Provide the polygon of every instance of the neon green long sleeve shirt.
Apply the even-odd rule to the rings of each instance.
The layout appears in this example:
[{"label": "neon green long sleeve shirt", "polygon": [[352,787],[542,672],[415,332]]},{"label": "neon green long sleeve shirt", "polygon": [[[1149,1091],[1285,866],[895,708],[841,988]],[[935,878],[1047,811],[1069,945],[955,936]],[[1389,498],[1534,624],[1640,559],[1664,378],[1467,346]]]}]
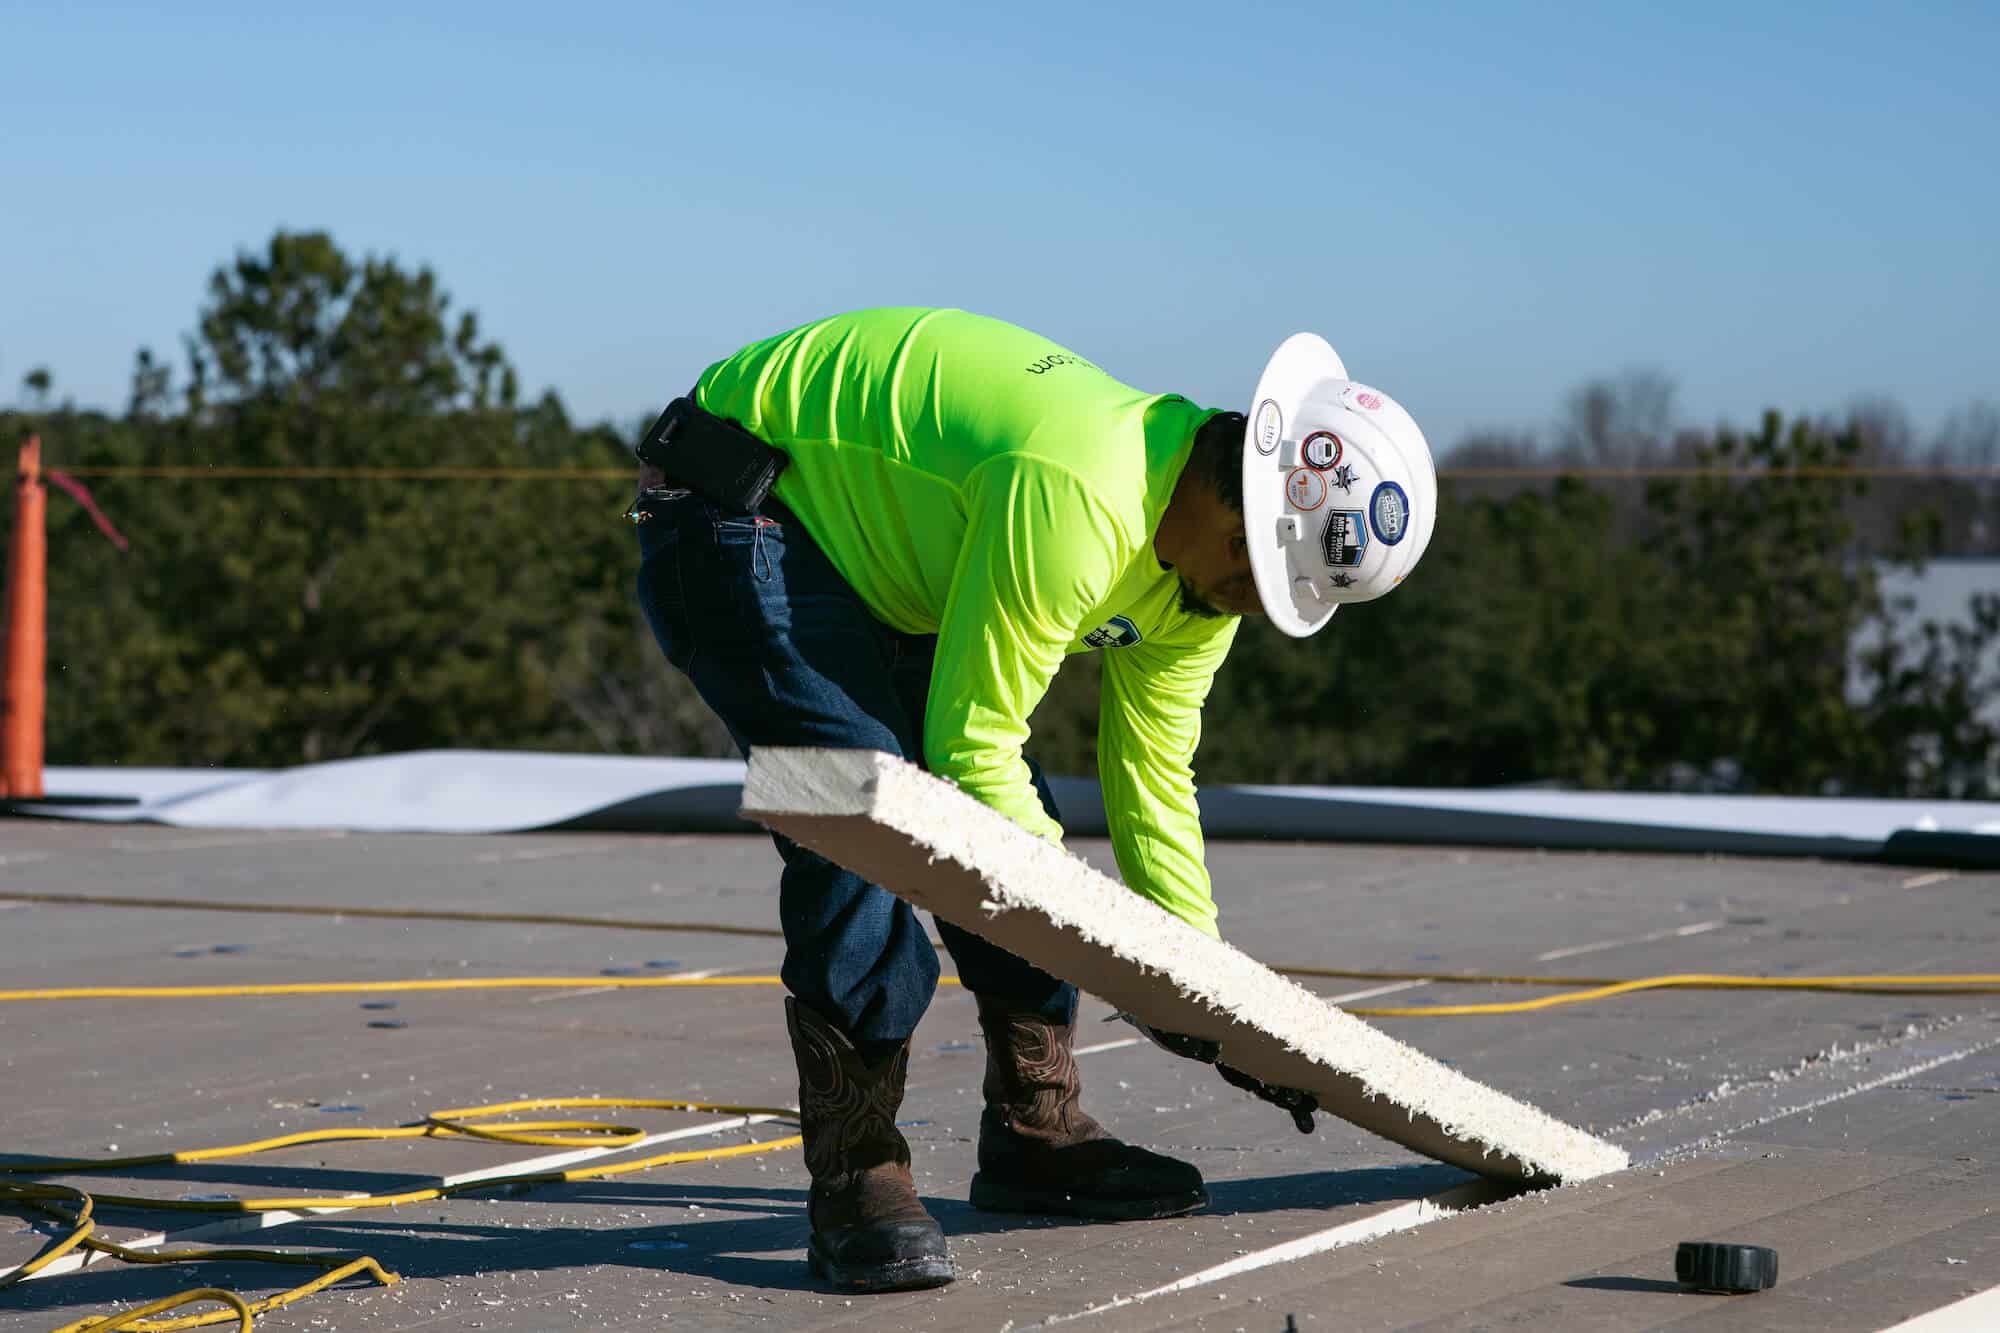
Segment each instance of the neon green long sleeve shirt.
[{"label": "neon green long sleeve shirt", "polygon": [[775,489],[878,619],[903,632],[939,636],[922,741],[928,768],[1040,836],[1059,840],[1062,831],[1041,809],[1022,755],[1029,719],[1067,653],[1105,652],[1099,727],[1099,775],[1116,856],[1127,885],[1209,934],[1217,933],[1192,774],[1202,706],[1239,622],[1181,611],[1177,576],[1156,559],[1151,542],[1207,411],[1175,395],[1144,395],[1040,335],[999,321],[954,310],[876,309],[833,317],[751,345],[704,371],[696,390],[700,404],[788,452],[792,460]]}]

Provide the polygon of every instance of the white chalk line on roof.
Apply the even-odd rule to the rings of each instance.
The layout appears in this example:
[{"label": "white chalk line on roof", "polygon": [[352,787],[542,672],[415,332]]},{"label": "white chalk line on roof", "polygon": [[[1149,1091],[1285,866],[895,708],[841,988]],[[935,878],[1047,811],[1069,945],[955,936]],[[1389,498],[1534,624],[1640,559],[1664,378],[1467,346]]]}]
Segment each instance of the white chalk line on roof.
[{"label": "white chalk line on roof", "polygon": [[1290,1263],[1419,1227],[1476,1207],[1523,1193],[1520,1186],[1480,1179],[1431,1196],[1410,1201],[1229,1260],[1143,1292],[1123,1296],[1072,1314],[1051,1317],[1040,1324],[1025,1326],[1020,1333],[1098,1315],[1164,1296],[1176,1294],[1276,1265]]},{"label": "white chalk line on roof", "polygon": [[[646,1136],[632,1143],[561,1151],[507,1162],[450,1176],[430,1178],[427,1182],[432,1187],[454,1188],[492,1178],[563,1169],[584,1162],[625,1154],[666,1142],[716,1134],[778,1120],[775,1115],[757,1114],[722,1119]],[[328,1196],[326,1206],[303,1209],[262,1211],[169,1231],[154,1232],[117,1242],[128,1249],[143,1250],[196,1241],[211,1241],[252,1233],[352,1210],[341,1205],[339,1196]],[[26,1280],[31,1281],[72,1272],[111,1259],[107,1253],[82,1250],[60,1258]],[[1082,1048],[1073,1053],[1082,1056],[1138,1044],[1142,1038],[1131,1038]],[[683,975],[699,978],[724,969],[711,969]],[[0,1267],[0,1279],[16,1270]],[[526,1186],[521,1193],[532,1193],[533,1186]]]},{"label": "white chalk line on roof", "polygon": [[2000,1287],[1993,1287],[1892,1326],[1883,1333],[1989,1333],[2000,1326]]},{"label": "white chalk line on roof", "polygon": [[[585,1148],[520,1159],[455,1175],[412,1180],[411,1188],[458,1188],[487,1179],[562,1169],[577,1163],[630,1152],[666,1142],[719,1133],[780,1119],[773,1115],[755,1113],[664,1132],[606,1148]],[[260,1231],[354,1210],[341,1204],[341,1196],[329,1195],[325,1205],[295,1210],[270,1210],[229,1217],[221,1221],[119,1241],[124,1248],[141,1250],[193,1241],[208,1241]],[[79,1250],[57,1260],[23,1281],[33,1281],[71,1272],[115,1257],[108,1253]],[[0,1279],[10,1275],[15,1268],[0,1269]]]}]

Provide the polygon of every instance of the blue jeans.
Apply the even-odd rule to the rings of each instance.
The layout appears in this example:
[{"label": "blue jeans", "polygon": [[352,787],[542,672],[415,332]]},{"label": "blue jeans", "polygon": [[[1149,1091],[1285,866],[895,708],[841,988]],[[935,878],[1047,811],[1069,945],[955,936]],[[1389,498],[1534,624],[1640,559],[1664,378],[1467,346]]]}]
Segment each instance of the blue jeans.
[{"label": "blue jeans", "polygon": [[[652,491],[640,498],[638,534],[643,558],[636,586],[642,609],[669,662],[687,675],[746,755],[757,745],[874,749],[923,763],[922,727],[937,639],[898,632],[877,620],[789,510],[773,498],[756,515],[725,509],[688,492]],[[868,1059],[879,1058],[911,1035],[936,990],[939,962],[913,907],[898,897],[781,836],[774,839],[783,862],[778,906],[787,949],[781,975],[790,992],[847,1034]],[[1076,989],[964,929],[939,919],[937,926],[967,988],[1061,1024],[1074,1021]],[[1044,806],[1055,817],[1053,798],[1038,767],[1030,765]]]}]

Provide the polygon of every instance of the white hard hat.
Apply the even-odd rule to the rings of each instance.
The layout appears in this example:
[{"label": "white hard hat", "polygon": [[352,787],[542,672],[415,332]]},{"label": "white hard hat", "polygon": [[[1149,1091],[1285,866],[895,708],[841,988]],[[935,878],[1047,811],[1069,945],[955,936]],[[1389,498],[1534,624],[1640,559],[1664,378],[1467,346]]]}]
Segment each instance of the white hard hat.
[{"label": "white hard hat", "polygon": [[1271,621],[1290,636],[1305,637],[1321,629],[1342,603],[1373,600],[1400,584],[1425,552],[1433,533],[1437,491],[1434,465],[1425,437],[1407,412],[1384,392],[1351,380],[1335,350],[1318,335],[1299,332],[1278,347],[1261,375],[1246,426],[1242,466],[1247,548],[1260,600]]}]

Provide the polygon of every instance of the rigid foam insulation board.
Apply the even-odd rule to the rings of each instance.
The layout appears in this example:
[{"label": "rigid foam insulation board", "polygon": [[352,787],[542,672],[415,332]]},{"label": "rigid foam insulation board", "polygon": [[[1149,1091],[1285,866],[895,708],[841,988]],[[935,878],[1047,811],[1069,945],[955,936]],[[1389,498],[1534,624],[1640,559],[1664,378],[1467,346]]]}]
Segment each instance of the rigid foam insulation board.
[{"label": "rigid foam insulation board", "polygon": [[945,919],[974,932],[1156,1027],[1217,1041],[1223,1061],[1267,1082],[1311,1091],[1330,1114],[1431,1157],[1492,1177],[1538,1184],[1584,1180],[1626,1167],[1625,1151],[1458,1073],[1334,1006],[1222,941],[1212,939],[1061,849],[902,759],[873,751],[758,747],[750,762],[742,813]]}]

